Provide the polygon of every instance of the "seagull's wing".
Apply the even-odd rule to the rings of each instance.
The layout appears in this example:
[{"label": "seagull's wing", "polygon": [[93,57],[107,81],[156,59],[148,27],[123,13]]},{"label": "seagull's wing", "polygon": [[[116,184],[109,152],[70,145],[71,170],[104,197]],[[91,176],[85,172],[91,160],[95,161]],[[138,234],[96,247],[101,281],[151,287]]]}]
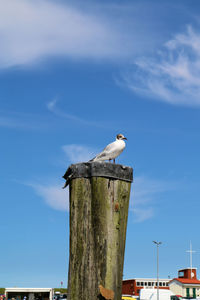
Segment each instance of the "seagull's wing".
[{"label": "seagull's wing", "polygon": [[105,158],[112,150],[115,144],[115,142],[108,144],[103,150],[103,151],[98,154],[91,160],[89,161],[94,161],[92,160],[97,159]]},{"label": "seagull's wing", "polygon": [[108,153],[114,150],[112,149],[115,148],[116,141],[114,142],[113,142],[107,145],[102,152],[104,152]]},{"label": "seagull's wing", "polygon": [[104,158],[108,155],[106,153],[102,151],[102,152],[95,156],[91,161],[95,159],[99,159]]}]

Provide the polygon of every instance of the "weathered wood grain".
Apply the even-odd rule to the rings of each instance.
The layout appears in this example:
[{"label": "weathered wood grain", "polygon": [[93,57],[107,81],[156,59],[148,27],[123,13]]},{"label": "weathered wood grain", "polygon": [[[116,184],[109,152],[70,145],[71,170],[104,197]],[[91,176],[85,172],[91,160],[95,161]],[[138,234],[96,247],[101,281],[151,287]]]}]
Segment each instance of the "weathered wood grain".
[{"label": "weathered wood grain", "polygon": [[99,290],[99,285],[114,292],[114,300],[121,300],[121,294],[123,270],[124,256],[129,200],[131,183],[122,180],[118,180],[101,177],[92,177],[90,178],[75,178],[71,180],[70,185],[70,252],[68,282],[68,299],[73,300],[95,300],[102,299]]}]

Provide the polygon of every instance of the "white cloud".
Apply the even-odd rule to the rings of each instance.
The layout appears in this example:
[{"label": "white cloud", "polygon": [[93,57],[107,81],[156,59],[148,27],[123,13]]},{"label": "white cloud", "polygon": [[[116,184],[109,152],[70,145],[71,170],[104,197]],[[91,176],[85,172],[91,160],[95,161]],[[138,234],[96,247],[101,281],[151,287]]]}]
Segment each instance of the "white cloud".
[{"label": "white cloud", "polygon": [[69,193],[68,188],[64,189],[62,189],[62,187],[58,185],[50,185],[32,184],[27,184],[27,185],[32,187],[37,194],[42,198],[44,199],[45,203],[51,207],[52,208],[56,210],[64,211],[68,211],[69,209]]},{"label": "white cloud", "polygon": [[1,46],[0,57],[0,68],[21,65],[31,64],[49,56],[64,56],[72,58],[81,58],[110,59],[124,57],[130,54],[130,48],[127,46],[129,42],[129,37],[125,38],[123,33],[119,33],[119,31],[114,29],[109,20],[105,20],[102,16],[73,7],[70,2],[60,3],[47,0],[18,0],[12,1],[4,0],[0,0],[0,42]]},{"label": "white cloud", "polygon": [[[161,203],[163,193],[169,191],[169,185],[172,190],[174,185],[160,180],[150,179],[143,176],[134,178],[134,182],[132,188],[130,199],[130,209],[133,213],[134,218],[134,222],[143,222],[154,217],[155,217],[155,207],[158,211],[158,198]],[[27,186],[31,187],[35,192],[38,195],[44,200],[47,205],[56,210],[63,211],[69,211],[69,191],[68,187],[62,190],[62,184],[53,185],[49,184],[27,183],[22,183]],[[74,145],[67,145],[69,146],[66,152],[70,159],[72,163],[85,160],[88,160],[92,157],[89,157],[90,150],[86,147]]]},{"label": "white cloud", "polygon": [[[155,206],[157,205],[157,201],[158,197],[160,198],[162,194],[163,193],[169,190],[169,184],[166,182],[160,180],[152,179],[148,178],[144,176],[139,176],[141,177],[136,177],[134,178],[134,182],[132,186],[132,189],[130,199],[130,208],[133,212],[134,216],[134,222],[142,222],[151,218],[154,217],[155,213]],[[172,187],[171,183],[170,185],[170,189]]]},{"label": "white cloud", "polygon": [[81,162],[85,162],[91,159],[95,156],[95,150],[89,147],[88,147],[81,145],[73,144],[69,144],[71,145],[66,145],[62,146],[62,150],[64,151],[70,162],[75,163]]},{"label": "white cloud", "polygon": [[192,27],[188,25],[186,33],[178,34],[171,40],[166,43],[163,48],[158,52],[156,57],[152,58],[140,58],[135,62],[133,70],[123,75],[124,83],[133,91],[147,97],[177,105],[200,106],[200,32],[194,31]]}]

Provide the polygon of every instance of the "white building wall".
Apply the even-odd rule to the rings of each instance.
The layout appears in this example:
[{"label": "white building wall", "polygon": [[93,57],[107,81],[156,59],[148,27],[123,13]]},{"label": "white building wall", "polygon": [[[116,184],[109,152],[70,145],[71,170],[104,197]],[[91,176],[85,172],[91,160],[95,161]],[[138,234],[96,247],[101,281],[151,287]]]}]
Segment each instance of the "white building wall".
[{"label": "white building wall", "polygon": [[169,284],[169,289],[176,295],[186,296],[184,294],[184,292],[183,288],[181,284],[177,282],[177,283],[174,282]]},{"label": "white building wall", "polygon": [[197,289],[196,290],[196,296],[199,297],[200,295],[200,286],[193,285],[195,286],[184,286],[184,297],[188,296],[187,295],[186,290],[186,288],[189,288],[189,293],[190,297],[193,297],[193,288]]},{"label": "white building wall", "polygon": [[190,297],[193,297],[193,288],[197,289],[196,290],[196,296],[199,297],[200,297],[200,286],[194,285],[184,285],[178,282],[173,282],[169,284],[169,287],[172,292],[176,295],[180,295],[184,297],[188,296],[187,295],[186,288],[189,288],[189,291]]}]

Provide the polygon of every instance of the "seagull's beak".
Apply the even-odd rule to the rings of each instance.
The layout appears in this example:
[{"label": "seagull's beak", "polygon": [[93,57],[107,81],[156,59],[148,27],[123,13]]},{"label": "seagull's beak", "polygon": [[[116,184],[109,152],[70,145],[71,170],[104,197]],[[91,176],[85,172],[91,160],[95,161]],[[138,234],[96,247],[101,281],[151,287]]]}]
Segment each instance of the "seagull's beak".
[{"label": "seagull's beak", "polygon": [[127,140],[127,138],[125,137],[122,139]]}]

